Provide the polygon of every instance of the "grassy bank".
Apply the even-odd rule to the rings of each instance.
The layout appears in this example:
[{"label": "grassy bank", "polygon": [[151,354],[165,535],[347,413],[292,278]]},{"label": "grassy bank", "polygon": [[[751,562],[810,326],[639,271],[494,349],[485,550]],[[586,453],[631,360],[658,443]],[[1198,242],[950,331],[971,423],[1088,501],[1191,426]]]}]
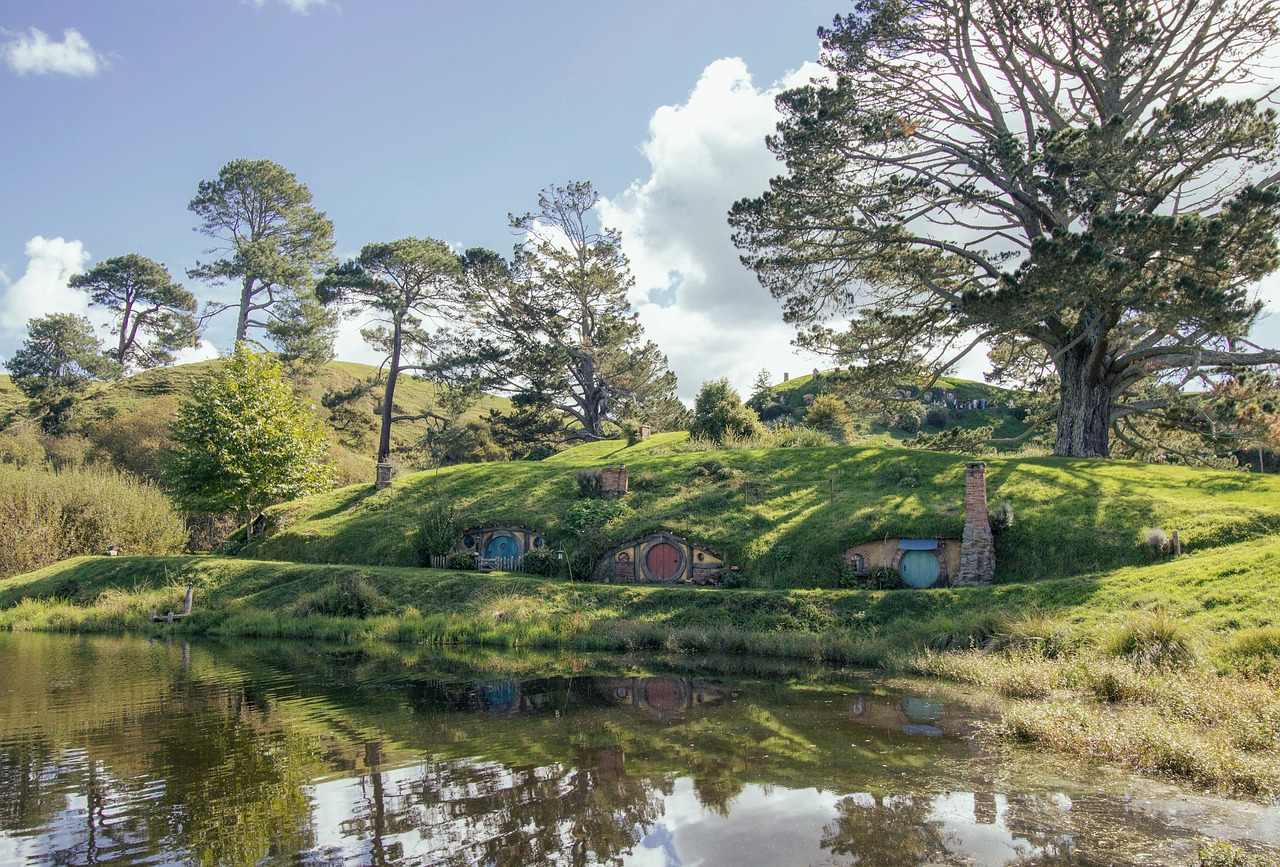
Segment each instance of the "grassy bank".
[{"label": "grassy bank", "polygon": [[[964,457],[892,448],[844,447],[683,452],[684,434],[663,434],[630,448],[616,440],[578,447],[541,462],[462,465],[398,478],[390,494],[374,492],[371,485],[351,487],[271,510],[268,537],[244,550],[244,556],[292,561],[417,566],[417,529],[425,508],[440,500],[454,505],[467,525],[517,524],[546,532],[553,546],[580,544],[568,515],[578,500],[575,475],[579,471],[622,462],[629,468],[631,491],[594,534],[597,546],[608,547],[662,527],[704,545],[740,567],[749,587],[759,589],[838,588],[849,583],[841,571],[841,551],[853,545],[887,537],[960,537],[963,527]],[[1148,529],[1178,532],[1186,551],[1202,551],[1280,531],[1280,477],[1128,462],[1045,459],[991,459],[987,471],[990,502],[1009,501],[1015,524],[997,537],[997,582],[1022,582],[1105,571],[1152,562],[1145,540]]]}]

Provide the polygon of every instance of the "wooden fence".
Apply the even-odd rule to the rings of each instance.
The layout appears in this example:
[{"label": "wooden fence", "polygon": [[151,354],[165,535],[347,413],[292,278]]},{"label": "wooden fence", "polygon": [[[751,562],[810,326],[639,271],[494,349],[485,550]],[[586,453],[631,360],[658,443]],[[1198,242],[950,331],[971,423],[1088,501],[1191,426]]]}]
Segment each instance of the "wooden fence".
[{"label": "wooden fence", "polygon": [[[513,557],[477,558],[477,570],[482,572],[497,571],[503,571],[516,572],[523,571],[523,554]],[[446,568],[447,556],[432,556],[430,565],[434,568]]]}]

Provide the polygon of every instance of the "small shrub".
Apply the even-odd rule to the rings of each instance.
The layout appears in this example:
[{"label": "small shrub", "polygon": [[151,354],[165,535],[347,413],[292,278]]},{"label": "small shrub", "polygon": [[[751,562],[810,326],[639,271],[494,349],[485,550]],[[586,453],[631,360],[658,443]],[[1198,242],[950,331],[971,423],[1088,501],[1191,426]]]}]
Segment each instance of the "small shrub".
[{"label": "small shrub", "polygon": [[946,427],[949,423],[951,419],[951,414],[945,405],[939,404],[932,404],[926,411],[924,417],[924,424],[928,426],[937,427]]},{"label": "small shrub", "polygon": [[735,589],[744,587],[748,583],[746,578],[739,570],[731,569],[724,576],[722,584],[723,588]]},{"label": "small shrub", "polygon": [[1197,852],[1197,867],[1280,867],[1280,854],[1252,853],[1232,843],[1221,840],[1205,840],[1198,841]]},{"label": "small shrub", "polygon": [[921,425],[922,416],[918,408],[914,407],[908,407],[898,411],[894,417],[892,426],[897,429],[906,433],[917,433]]},{"label": "small shrub", "polygon": [[1104,642],[1102,649],[1106,655],[1129,660],[1133,664],[1158,666],[1183,664],[1195,661],[1197,657],[1198,636],[1188,624],[1162,609],[1137,612],[1114,629]]},{"label": "small shrub", "polygon": [[717,459],[712,458],[694,463],[687,469],[687,475],[691,480],[720,482],[731,480],[740,474],[738,471],[724,464]]},{"label": "small shrub", "polygon": [[904,442],[906,447],[968,455],[983,455],[990,451],[989,442],[994,433],[994,426],[984,426],[972,429],[953,428],[934,434],[921,433],[912,439]]},{"label": "small shrub", "polygon": [[600,499],[603,495],[603,485],[602,472],[598,469],[582,469],[575,474],[575,481],[577,488],[577,496],[582,499]]},{"label": "small shrub", "polygon": [[569,532],[578,535],[606,524],[621,514],[625,507],[616,500],[580,500],[568,508],[562,521],[562,527]]},{"label": "small shrub", "polygon": [[653,492],[658,490],[662,487],[659,478],[652,472],[647,471],[639,473],[629,478],[629,488],[634,491],[641,492]]},{"label": "small shrub", "polygon": [[886,566],[882,566],[870,570],[868,574],[862,578],[863,586],[869,589],[887,590],[901,589],[905,586],[899,573],[895,570]]},{"label": "small shrub", "polygon": [[997,535],[1010,529],[1014,526],[1015,520],[1012,505],[1006,500],[1001,500],[996,507],[988,511],[988,517],[990,528],[993,534]]},{"label": "small shrub", "polygon": [[918,468],[911,466],[905,458],[898,458],[883,466],[876,472],[875,480],[878,485],[886,487],[898,487],[917,488],[920,484],[920,474]]},{"label": "small shrub", "polygon": [[432,556],[445,556],[454,548],[461,533],[461,529],[454,504],[448,501],[440,500],[431,502],[422,513],[416,537],[416,545],[420,564],[430,566]]},{"label": "small shrub", "polygon": [[292,612],[296,617],[321,616],[365,618],[386,612],[389,607],[387,599],[364,579],[358,576],[349,576],[332,581],[318,590],[302,595],[293,606]]},{"label": "small shrub", "polygon": [[1280,671],[1280,627],[1268,626],[1243,630],[1232,637],[1223,654],[1227,659],[1231,660],[1234,668],[1265,674]]},{"label": "small shrub", "polygon": [[1163,529],[1157,528],[1149,528],[1143,531],[1144,537],[1144,544],[1149,556],[1153,559],[1158,559],[1164,557],[1171,551],[1172,545],[1169,537]]},{"label": "small shrub", "polygon": [[477,553],[469,551],[452,551],[446,556],[445,563],[445,568],[454,570],[467,571],[473,571],[477,569]]},{"label": "small shrub", "polygon": [[545,549],[536,549],[524,553],[522,560],[522,571],[531,574],[549,577],[557,575],[561,567],[561,563],[556,553]]}]

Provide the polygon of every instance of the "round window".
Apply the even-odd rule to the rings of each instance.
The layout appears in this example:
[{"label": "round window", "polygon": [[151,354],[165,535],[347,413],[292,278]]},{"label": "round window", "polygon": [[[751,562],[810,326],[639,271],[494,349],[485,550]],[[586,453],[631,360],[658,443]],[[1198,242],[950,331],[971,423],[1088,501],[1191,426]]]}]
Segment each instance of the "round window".
[{"label": "round window", "polygon": [[464,543],[465,547],[470,548],[474,548],[476,543],[475,537],[471,535],[464,536]]}]

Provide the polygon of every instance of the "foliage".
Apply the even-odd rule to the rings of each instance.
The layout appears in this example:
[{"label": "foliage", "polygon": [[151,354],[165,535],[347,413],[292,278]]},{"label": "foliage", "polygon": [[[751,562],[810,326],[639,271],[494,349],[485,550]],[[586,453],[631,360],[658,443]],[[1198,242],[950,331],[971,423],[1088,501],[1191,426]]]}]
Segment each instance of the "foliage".
[{"label": "foliage", "polygon": [[557,575],[561,569],[561,563],[556,552],[544,549],[536,549],[525,552],[522,558],[522,571],[529,574],[549,577]]},{"label": "foliage", "polygon": [[1013,528],[1015,524],[1015,517],[1013,508],[1009,500],[1001,500],[995,507],[988,510],[988,520],[991,531],[995,535],[1003,534]]},{"label": "foliage", "polygon": [[445,242],[432,238],[406,238],[395,241],[365,244],[358,258],[329,270],[317,288],[317,296],[325,305],[345,303],[353,315],[374,311],[376,325],[361,329],[362,338],[386,356],[379,370],[385,372],[377,462],[384,463],[390,458],[392,422],[421,419],[433,413],[396,413],[395,390],[401,372],[425,370],[434,339],[425,326],[458,316],[463,307],[460,261]]},{"label": "foliage", "polygon": [[845,442],[851,438],[853,427],[853,418],[846,404],[833,395],[819,394],[805,412],[803,426],[825,433],[837,442]]},{"label": "foliage", "polygon": [[1110,656],[1123,658],[1137,665],[1171,666],[1184,665],[1197,659],[1201,640],[1196,631],[1163,608],[1134,612],[1118,624],[1104,640],[1103,651]]},{"label": "foliage", "polygon": [[578,500],[566,511],[561,522],[561,527],[568,532],[579,535],[601,527],[620,516],[625,508],[618,500]]},{"label": "foliage", "polygon": [[303,594],[292,608],[292,613],[299,617],[319,616],[365,618],[385,612],[388,607],[388,600],[365,580],[358,576],[347,576],[336,579],[315,591]]},{"label": "foliage", "polygon": [[885,487],[896,487],[915,488],[920,486],[921,482],[919,469],[904,458],[897,458],[878,469],[875,476],[875,480],[878,485]]},{"label": "foliage", "polygon": [[574,475],[578,497],[584,499],[600,499],[603,495],[603,473],[598,469],[581,469]]},{"label": "foliage", "polygon": [[110,545],[127,554],[167,554],[181,552],[187,539],[182,519],[159,489],[124,474],[99,468],[69,469],[58,472],[32,466],[22,468],[0,463],[0,576],[31,571],[72,556],[104,553]]},{"label": "foliage", "polygon": [[461,534],[462,528],[455,504],[445,499],[438,499],[429,503],[421,512],[417,534],[417,548],[421,565],[427,566],[431,565],[431,557],[444,556],[451,552]]},{"label": "foliage", "polygon": [[29,398],[45,430],[53,433],[65,429],[80,394],[92,380],[115,377],[120,368],[105,356],[89,322],[84,316],[56,313],[29,320],[27,337],[12,357],[5,362],[15,386]]},{"label": "foliage", "polygon": [[1155,559],[1166,556],[1172,551],[1172,545],[1169,535],[1161,528],[1149,528],[1143,531],[1143,541],[1150,558]]},{"label": "foliage", "polygon": [[956,427],[934,434],[922,433],[903,443],[907,447],[974,456],[981,456],[990,452],[989,443],[994,433],[994,426],[983,426],[977,428],[967,429]]},{"label": "foliage", "polygon": [[448,569],[474,571],[478,568],[477,559],[478,556],[476,552],[468,551],[452,551],[446,557],[444,567]]},{"label": "foliage", "polygon": [[252,519],[268,505],[326,489],[333,483],[334,469],[327,461],[327,441],[323,429],[282,380],[279,362],[255,353],[242,341],[220,370],[203,380],[180,407],[170,430],[175,447],[168,453],[165,475],[182,503],[195,511],[239,514],[252,538]]},{"label": "foliage", "polygon": [[332,263],[332,222],[313,206],[311,192],[291,173],[270,160],[235,159],[223,166],[215,180],[202,181],[187,208],[201,220],[197,230],[216,242],[208,252],[220,257],[210,262],[200,263],[188,272],[189,278],[237,284],[238,300],[228,303],[207,302],[202,320],[234,308],[237,312],[236,342],[248,339],[250,327],[264,329],[267,336],[290,355],[302,355],[322,362],[331,358],[335,318],[315,302],[313,291],[316,273]]},{"label": "foliage", "polygon": [[574,421],[573,435],[592,441],[605,437],[604,422],[633,417],[649,422],[657,431],[680,423],[684,410],[674,395],[676,380],[657,344],[642,340],[643,330],[626,296],[633,282],[617,231],[592,226],[599,197],[588,181],[541,190],[536,211],[511,217],[511,227],[521,240],[510,265],[489,250],[468,250],[464,258],[475,301],[477,341],[471,357],[485,366],[493,383],[529,405],[550,408]]},{"label": "foliage", "polygon": [[760,424],[755,414],[744,406],[738,394],[730,385],[726,378],[704,382],[695,400],[693,419],[689,427],[690,438],[700,438],[719,443],[731,438],[744,438],[756,435],[761,431]]},{"label": "foliage", "polygon": [[934,427],[945,427],[951,422],[951,413],[945,405],[938,403],[930,405],[926,410],[924,417],[924,425]]},{"label": "foliage", "polygon": [[112,334],[118,337],[117,344],[109,353],[122,368],[146,368],[172,363],[174,350],[196,345],[199,331],[193,315],[197,308],[195,296],[175,282],[164,266],[134,252],[102,261],[86,273],[72,276],[67,285],[88,292],[91,306],[104,307],[113,314]]},{"label": "foliage", "polygon": [[[764,195],[736,203],[729,217],[745,259],[800,331],[799,344],[852,365],[861,392],[881,400],[903,381],[923,384],[987,339],[999,374],[1056,395],[1056,455],[1107,456],[1113,424],[1121,432],[1132,418],[1155,412],[1174,424],[1189,381],[1212,380],[1219,369],[1277,362],[1280,354],[1242,342],[1261,311],[1249,286],[1276,268],[1280,197],[1274,184],[1280,155],[1275,113],[1256,100],[1230,100],[1223,90],[1266,80],[1262,50],[1280,37],[1280,3],[1194,5],[993,2],[976,6],[940,1],[864,0],[821,32],[827,74],[777,99],[783,118],[767,145],[787,167]],[[831,318],[850,321],[846,329],[827,325]]]}]

